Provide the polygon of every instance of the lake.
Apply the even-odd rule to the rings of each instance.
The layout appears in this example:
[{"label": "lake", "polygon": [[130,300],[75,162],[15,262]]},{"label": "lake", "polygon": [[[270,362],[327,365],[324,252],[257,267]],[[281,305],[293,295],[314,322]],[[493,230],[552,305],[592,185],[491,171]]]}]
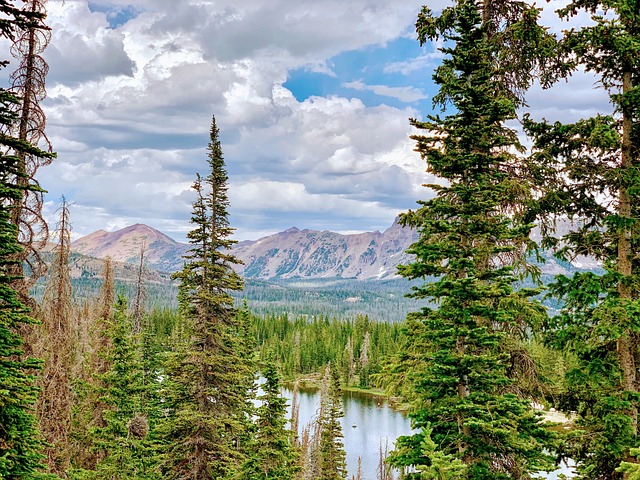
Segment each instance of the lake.
[{"label": "lake", "polygon": [[[402,435],[408,435],[412,432],[409,420],[405,415],[392,409],[386,399],[358,392],[344,392],[343,399],[343,404],[345,415],[341,422],[344,436],[344,442],[347,458],[348,478],[356,474],[358,465],[358,457],[362,462],[363,480],[376,480],[380,456],[380,448],[391,450],[396,438]],[[300,391],[298,397],[300,406],[299,423],[301,429],[315,419],[320,403],[318,390],[305,389]],[[557,479],[559,472],[570,476],[570,468],[565,466],[559,470],[550,474],[541,474],[540,478],[551,480]],[[282,395],[291,403],[293,392],[286,388]]]}]

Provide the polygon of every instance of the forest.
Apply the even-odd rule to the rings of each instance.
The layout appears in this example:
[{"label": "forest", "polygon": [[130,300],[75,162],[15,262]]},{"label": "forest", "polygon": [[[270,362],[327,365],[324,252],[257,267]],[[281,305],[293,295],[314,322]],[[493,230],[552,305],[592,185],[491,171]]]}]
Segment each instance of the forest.
[{"label": "forest", "polygon": [[[0,479],[22,479],[308,479],[331,480],[347,478],[342,427],[342,389],[380,390],[401,399],[415,433],[398,438],[384,461],[406,479],[539,479],[569,457],[575,464],[574,479],[640,479],[640,439],[638,435],[640,344],[640,124],[640,4],[635,0],[571,0],[556,12],[569,27],[558,37],[540,22],[540,8],[519,0],[454,0],[437,12],[426,6],[415,14],[418,43],[436,42],[443,57],[432,78],[439,91],[432,101],[437,112],[409,122],[419,131],[412,138],[427,170],[438,181],[427,185],[417,207],[400,215],[400,223],[418,230],[419,238],[408,250],[415,260],[398,268],[414,306],[402,322],[385,322],[384,306],[338,316],[331,312],[253,310],[241,294],[245,282],[232,268],[239,262],[229,251],[234,242],[229,217],[228,176],[214,114],[203,172],[194,179],[188,250],[183,269],[173,275],[178,287],[166,307],[148,308],[143,245],[135,285],[116,289],[113,262],[104,260],[101,273],[75,292],[70,277],[70,209],[63,198],[50,236],[42,212],[41,168],[57,158],[46,137],[42,100],[48,66],[41,55],[49,39],[45,2],[0,0],[0,35],[14,45],[11,51],[18,63],[0,99]],[[547,89],[579,70],[593,73],[610,98],[610,110],[569,124],[533,118],[527,110],[527,96],[534,84]],[[290,418],[281,392],[284,382],[314,381],[322,398],[315,424],[300,434],[294,397]],[[564,262],[583,254],[597,260],[603,269],[543,279],[535,262],[548,250]],[[543,403],[576,416],[571,429],[559,429],[546,422],[533,403]],[[560,237],[555,228],[558,221],[571,221],[575,228]],[[587,26],[572,26],[575,18],[586,13],[592,20]],[[56,244],[52,255],[42,253],[46,240]],[[538,242],[531,237],[534,227],[542,233]],[[393,475],[384,469],[379,478],[387,480]]]}]

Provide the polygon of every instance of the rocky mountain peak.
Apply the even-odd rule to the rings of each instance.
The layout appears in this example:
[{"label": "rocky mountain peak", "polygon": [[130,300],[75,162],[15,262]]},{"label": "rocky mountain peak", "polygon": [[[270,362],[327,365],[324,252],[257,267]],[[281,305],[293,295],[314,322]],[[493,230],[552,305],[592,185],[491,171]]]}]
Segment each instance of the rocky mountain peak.
[{"label": "rocky mountain peak", "polygon": [[130,263],[138,263],[140,259],[141,247],[145,246],[145,258],[149,267],[161,271],[175,271],[182,267],[182,257],[189,247],[174,240],[156,229],[143,224],[136,224],[114,232],[108,232],[101,230],[76,240],[71,245],[71,250],[91,257],[102,258],[110,257],[116,261]]}]

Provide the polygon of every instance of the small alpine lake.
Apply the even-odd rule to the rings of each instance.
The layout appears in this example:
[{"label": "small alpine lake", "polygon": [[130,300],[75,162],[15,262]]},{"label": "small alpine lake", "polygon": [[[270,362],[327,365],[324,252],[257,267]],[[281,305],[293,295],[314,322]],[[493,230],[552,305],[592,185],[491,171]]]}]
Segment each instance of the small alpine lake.
[{"label": "small alpine lake", "polygon": [[[358,458],[361,458],[362,480],[377,480],[380,460],[380,450],[391,450],[396,440],[399,436],[411,434],[412,430],[409,419],[402,413],[393,409],[385,397],[370,394],[358,391],[345,391],[343,395],[343,405],[345,415],[341,422],[344,436],[344,442],[347,458],[348,478],[356,474],[358,467]],[[319,408],[320,400],[319,390],[312,388],[300,388],[298,396],[299,408],[299,424],[301,429],[315,419]],[[541,474],[539,478],[556,479],[560,473],[570,476],[571,470],[566,466],[550,474]],[[288,401],[290,407],[293,395],[292,388],[288,387],[283,390],[283,395]]]}]

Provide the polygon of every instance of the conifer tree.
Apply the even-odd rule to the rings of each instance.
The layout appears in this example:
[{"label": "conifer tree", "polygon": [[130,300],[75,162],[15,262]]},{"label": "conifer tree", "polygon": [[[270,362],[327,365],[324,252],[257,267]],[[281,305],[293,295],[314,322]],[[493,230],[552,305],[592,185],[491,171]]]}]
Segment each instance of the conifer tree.
[{"label": "conifer tree", "polygon": [[70,465],[70,433],[73,402],[71,384],[73,375],[74,351],[78,333],[73,323],[74,313],[72,298],[72,288],[69,267],[71,232],[68,205],[63,196],[59,212],[59,219],[56,230],[58,239],[39,315],[43,324],[34,330],[35,336],[32,340],[35,353],[44,360],[44,366],[39,378],[40,393],[37,408],[39,426],[48,444],[46,451],[48,469],[59,475],[63,475]]},{"label": "conifer tree", "polygon": [[94,441],[94,448],[100,451],[99,460],[94,470],[81,470],[74,472],[73,479],[110,480],[114,478],[148,480],[159,478],[158,461],[150,441],[150,421],[151,414],[145,391],[148,387],[144,382],[140,340],[133,334],[133,324],[127,316],[126,302],[121,295],[104,334],[109,337],[112,347],[106,354],[105,362],[109,369],[98,377],[97,395],[102,407],[102,423],[91,430]]},{"label": "conifer tree", "polygon": [[337,480],[346,478],[346,453],[344,449],[342,427],[340,422],[344,414],[342,403],[342,392],[338,369],[330,364],[326,369],[324,382],[328,384],[325,398],[321,399],[322,403],[320,418],[318,419],[320,432],[318,459],[321,480]]},{"label": "conifer tree", "polygon": [[557,347],[574,353],[580,358],[580,366],[567,374],[571,397],[565,407],[579,412],[578,429],[573,436],[571,454],[579,463],[578,471],[585,478],[623,478],[623,473],[615,471],[622,461],[634,462],[629,449],[638,446],[638,411],[640,407],[640,295],[638,251],[640,247],[640,217],[639,132],[640,97],[638,93],[640,62],[640,15],[637,2],[625,0],[583,0],[571,2],[558,13],[567,19],[582,12],[592,15],[592,25],[569,30],[562,41],[565,65],[577,65],[599,77],[599,83],[609,94],[613,110],[609,116],[601,114],[569,124],[527,121],[524,125],[534,140],[533,162],[545,191],[541,204],[541,218],[543,225],[558,216],[575,221],[572,231],[561,239],[548,237],[548,244],[561,246],[557,255],[567,261],[578,255],[587,255],[601,262],[606,273],[600,275],[592,272],[576,273],[571,279],[560,275],[552,287],[552,293],[564,302],[563,311],[548,324],[547,339]]},{"label": "conifer tree", "polygon": [[366,331],[360,349],[360,356],[359,360],[360,372],[360,387],[367,387],[369,383],[369,378],[370,362],[369,358],[370,340],[370,335],[368,331]]},{"label": "conifer tree", "polygon": [[146,295],[144,279],[145,269],[145,263],[146,243],[143,241],[140,248],[140,258],[136,282],[135,293],[132,309],[132,316],[134,320],[134,333],[140,333],[142,329],[143,306],[142,305]]},{"label": "conifer tree", "polygon": [[[40,150],[28,151],[19,148],[10,152],[19,159],[18,166],[19,175],[15,175],[13,181],[23,189],[22,198],[12,200],[11,222],[18,227],[17,239],[22,248],[18,260],[12,267],[12,275],[16,276],[16,287],[24,302],[31,306],[36,303],[29,297],[28,288],[46,272],[46,266],[40,255],[39,250],[45,247],[48,237],[48,226],[42,215],[43,193],[36,176],[39,167],[50,163],[55,156],[51,151],[51,146],[45,134],[45,115],[39,103],[46,96],[45,83],[48,67],[42,55],[50,39],[50,29],[45,23],[46,13],[45,0],[25,0],[19,14],[23,21],[13,22],[10,38],[14,41],[10,52],[18,61],[18,66],[11,75],[11,91],[21,100],[8,107],[15,113],[16,121],[9,124],[0,124],[0,131],[37,147],[43,143],[50,153],[45,153]],[[2,2],[3,8],[13,9],[13,3]],[[25,273],[24,264],[29,267]]]},{"label": "conifer tree", "polygon": [[[36,478],[41,467],[43,443],[36,427],[36,421],[33,410],[36,402],[37,391],[34,374],[41,365],[38,361],[30,358],[22,359],[22,340],[18,330],[20,326],[35,323],[28,315],[28,309],[23,305],[11,283],[16,279],[10,273],[16,261],[15,254],[21,251],[16,239],[16,227],[10,221],[11,216],[8,204],[22,196],[22,189],[12,181],[19,174],[17,157],[0,153],[0,426],[0,478],[15,480]],[[3,143],[8,140],[15,146],[27,150],[36,150],[27,144],[9,139],[1,138]],[[0,108],[4,109],[4,101],[14,99],[0,90],[0,99],[3,103]]]},{"label": "conifer tree", "polygon": [[[514,118],[519,99],[513,86],[505,82],[501,56],[504,48],[495,39],[500,37],[501,16],[513,14],[512,4],[459,0],[435,18],[425,6],[416,24],[421,42],[437,39],[445,43],[441,50],[446,56],[433,77],[440,89],[433,101],[449,111],[446,116],[432,115],[425,122],[411,121],[415,127],[428,131],[426,135],[413,137],[430,173],[442,179],[442,184],[427,185],[435,192],[435,198],[420,202],[421,208],[402,215],[401,222],[418,230],[421,237],[409,249],[416,262],[399,268],[402,275],[411,279],[430,277],[436,279],[414,289],[413,296],[432,300],[436,305],[409,316],[406,327],[410,336],[404,361],[411,366],[408,378],[413,387],[412,425],[422,432],[399,439],[390,461],[396,466],[420,469],[448,457],[467,466],[466,479],[498,479],[527,478],[532,473],[549,467],[549,457],[543,452],[549,436],[526,400],[508,392],[512,383],[507,374],[510,354],[501,346],[518,320],[519,312],[509,307],[513,300],[525,301],[534,291],[514,291],[514,262],[523,260],[532,225],[522,221],[520,213],[532,198],[518,153],[522,148],[514,131],[503,124]],[[537,10],[524,8],[527,25],[537,17]],[[428,431],[438,450],[429,451]],[[420,478],[420,472],[408,473],[406,478]],[[525,85],[529,73],[523,72]],[[494,8],[495,17],[486,9]]]},{"label": "conifer tree", "polygon": [[181,334],[165,368],[167,377],[166,398],[170,411],[162,426],[162,433],[165,444],[163,467],[167,478],[203,480],[231,478],[244,462],[241,443],[248,416],[247,390],[248,380],[253,374],[242,353],[240,330],[230,291],[242,289],[242,280],[231,267],[240,262],[228,251],[235,242],[229,238],[232,232],[228,219],[227,177],[219,139],[219,131],[214,118],[211,125],[208,159],[210,172],[204,179],[198,175],[193,187],[196,194],[191,221],[194,227],[188,235],[191,246],[184,269],[175,276],[180,280],[179,301],[182,324],[179,329]]},{"label": "conifer tree", "polygon": [[[18,243],[18,226],[11,222],[13,213],[12,206],[21,199],[25,189],[37,190],[34,184],[24,187],[19,154],[51,156],[27,142],[7,133],[17,121],[14,107],[20,105],[20,98],[0,87],[0,426],[0,477],[9,480],[28,480],[42,477],[43,443],[37,428],[34,412],[37,396],[34,374],[41,365],[37,360],[23,357],[23,340],[20,334],[20,327],[34,323],[15,288],[17,265],[22,249]],[[11,1],[0,0],[0,37],[12,39],[16,28],[27,27],[43,17],[39,13],[18,10]],[[0,68],[4,68],[9,63],[4,59],[0,59]]]},{"label": "conifer tree", "polygon": [[463,461],[451,454],[446,454],[438,449],[436,445],[431,438],[431,428],[427,426],[424,429],[422,436],[423,439],[421,447],[424,456],[430,459],[429,465],[421,465],[416,468],[420,473],[420,480],[465,480],[467,476],[468,467]]},{"label": "conifer tree", "polygon": [[75,405],[72,411],[72,469],[94,470],[97,464],[104,457],[104,452],[95,447],[95,438],[92,432],[105,426],[103,412],[106,407],[101,398],[100,389],[104,387],[102,378],[111,367],[109,362],[113,346],[111,338],[108,334],[112,319],[115,302],[115,289],[113,265],[108,256],[104,262],[101,286],[99,292],[97,302],[93,304],[91,310],[88,304],[80,319],[80,342],[90,344],[78,346],[82,364],[76,367],[78,376],[74,384]]},{"label": "conifer tree", "polygon": [[581,364],[567,373],[569,393],[565,408],[578,411],[577,428],[570,437],[568,453],[578,462],[578,472],[582,478],[610,479],[625,478],[623,472],[616,470],[621,462],[636,463],[629,451],[638,444],[638,411],[640,407],[640,297],[638,251],[640,247],[640,177],[638,168],[640,164],[640,97],[638,93],[640,62],[640,15],[637,2],[625,0],[588,0],[571,2],[558,12],[565,20],[582,12],[592,15],[592,25],[566,31],[562,43],[565,65],[577,65],[599,77],[599,82],[609,95],[614,111],[567,124],[527,121],[524,125],[535,141],[533,159],[546,194],[541,203],[541,220],[543,225],[557,217],[573,220],[572,231],[560,239],[549,236],[546,243],[558,246],[558,256],[565,261],[585,254],[603,263],[604,273],[577,273],[571,278],[559,276],[551,289],[553,295],[562,300],[565,308],[548,324],[547,340],[558,348],[577,355]]},{"label": "conifer tree", "polygon": [[242,477],[251,480],[261,480],[272,479],[287,480],[295,478],[298,470],[298,453],[292,444],[293,436],[286,426],[286,400],[281,395],[281,381],[275,365],[272,361],[267,361],[261,371],[265,381],[261,386],[264,393],[258,399],[262,404],[257,408],[256,429],[255,440],[249,444],[249,457],[243,469]]}]

